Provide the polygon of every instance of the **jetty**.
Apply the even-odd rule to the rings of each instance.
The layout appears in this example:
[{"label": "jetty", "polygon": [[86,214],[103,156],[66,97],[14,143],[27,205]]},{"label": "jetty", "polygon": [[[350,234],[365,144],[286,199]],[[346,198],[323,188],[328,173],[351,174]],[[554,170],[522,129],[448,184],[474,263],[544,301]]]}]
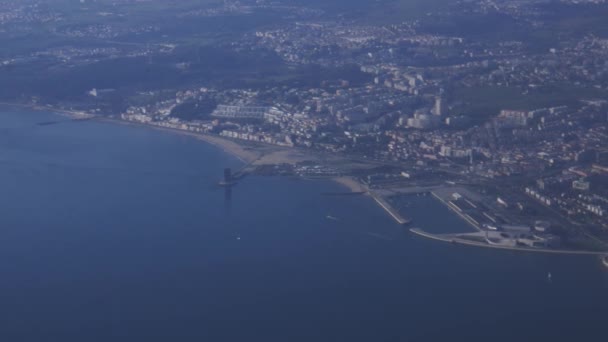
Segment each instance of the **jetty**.
[{"label": "jetty", "polygon": [[238,180],[255,171],[256,167],[253,162],[251,162],[246,164],[240,168],[231,175],[234,180]]},{"label": "jetty", "polygon": [[438,241],[455,244],[479,247],[516,251],[540,253],[557,254],[582,255],[587,255],[606,256],[608,252],[606,251],[570,250],[564,249],[542,248],[537,248],[518,246],[517,247],[492,244],[470,240],[462,238],[468,234],[435,234],[427,232],[419,228],[411,228],[410,232],[422,237]]},{"label": "jetty", "polygon": [[390,215],[398,224],[402,225],[406,225],[412,222],[411,221],[411,220],[403,216],[393,207],[382,197],[379,195],[372,192],[369,192],[370,194],[373,198],[384,210],[390,214]]},{"label": "jetty", "polygon": [[255,165],[252,163],[248,163],[234,172],[229,168],[224,168],[224,176],[222,180],[218,182],[218,185],[223,186],[231,186],[236,185],[239,180],[243,178],[247,175],[255,170]]},{"label": "jetty", "polygon": [[443,204],[447,206],[449,210],[453,212],[475,229],[479,231],[483,231],[477,222],[467,214],[463,212],[457,207],[456,206],[435,193],[436,192],[431,192],[432,196]]}]

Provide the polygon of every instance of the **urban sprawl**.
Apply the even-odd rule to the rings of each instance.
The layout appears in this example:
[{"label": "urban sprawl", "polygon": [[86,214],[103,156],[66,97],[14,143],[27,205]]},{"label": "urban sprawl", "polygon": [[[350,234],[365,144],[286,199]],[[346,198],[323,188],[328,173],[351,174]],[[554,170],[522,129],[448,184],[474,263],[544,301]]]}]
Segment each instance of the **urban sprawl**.
[{"label": "urban sprawl", "polygon": [[[217,86],[200,83],[174,88],[144,89],[134,92],[122,112],[107,112],[102,104],[119,89],[97,87],[83,91],[82,98],[51,105],[56,109],[78,111],[145,124],[221,137],[251,146],[274,145],[281,149],[304,150],[321,155],[336,155],[372,166],[356,170],[317,162],[320,174],[353,176],[371,191],[384,195],[395,208],[407,207],[407,196],[399,189],[443,187],[441,199],[487,236],[493,235],[504,244],[551,247],[559,236],[568,236],[573,245],[584,237],[594,242],[584,243],[584,248],[596,248],[608,235],[608,39],[591,33],[543,47],[517,38],[489,40],[474,39],[464,35],[429,33],[418,19],[388,24],[363,23],[343,18],[327,20],[322,10],[261,0],[253,2],[225,1],[210,9],[181,12],[181,18],[203,18],[246,15],[269,9],[294,20],[247,32],[220,47],[238,53],[275,55],[286,67],[294,69],[314,66],[323,70],[349,70],[313,84],[278,83],[262,87]],[[44,59],[74,67],[96,61],[128,57],[158,58],[173,53],[181,44],[168,38],[161,44],[108,45],[101,47],[52,47],[0,60],[0,68],[14,67]],[[504,16],[539,30],[546,24],[534,2],[477,0],[455,2],[446,12]],[[151,25],[114,28],[110,25],[96,24],[56,29],[58,35],[113,40],[125,35],[144,35],[161,29]],[[61,21],[63,15],[34,7],[0,7],[1,30],[27,29],[10,23]],[[560,1],[563,6],[604,6],[604,1]],[[188,73],[193,66],[187,61],[172,66],[176,73]],[[41,97],[26,98],[27,104],[48,105]],[[293,165],[294,170],[314,170],[314,166]],[[452,13],[428,13],[443,18]],[[121,13],[103,13],[99,16],[117,16]],[[193,116],[180,115],[185,110]]]}]

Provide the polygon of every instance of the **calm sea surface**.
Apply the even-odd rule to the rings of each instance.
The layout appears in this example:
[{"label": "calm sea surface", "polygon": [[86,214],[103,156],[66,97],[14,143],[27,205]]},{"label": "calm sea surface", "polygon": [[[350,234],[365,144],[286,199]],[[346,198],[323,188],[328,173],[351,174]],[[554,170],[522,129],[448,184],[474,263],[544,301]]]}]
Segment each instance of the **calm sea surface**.
[{"label": "calm sea surface", "polygon": [[[608,337],[608,274],[593,257],[524,254],[454,246],[411,236],[368,197],[326,197],[321,192],[340,191],[342,187],[330,182],[257,177],[248,177],[227,193],[213,184],[222,177],[223,167],[239,168],[240,161],[200,141],[154,130],[95,122],[73,122],[53,114],[3,111],[0,115],[0,341],[14,342],[161,341],[527,341],[605,341]],[[430,197],[414,198],[409,209],[418,226],[430,229],[467,230],[466,225]],[[53,125],[36,125],[48,121],[63,121]]]}]

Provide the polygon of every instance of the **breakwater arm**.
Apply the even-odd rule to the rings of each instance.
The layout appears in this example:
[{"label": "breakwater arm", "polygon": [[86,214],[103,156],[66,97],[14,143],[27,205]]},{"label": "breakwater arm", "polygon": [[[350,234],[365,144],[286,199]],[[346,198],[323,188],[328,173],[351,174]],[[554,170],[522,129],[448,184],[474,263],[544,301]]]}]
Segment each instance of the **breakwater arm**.
[{"label": "breakwater arm", "polygon": [[402,216],[397,210],[393,207],[382,197],[372,192],[370,192],[370,194],[379,205],[394,218],[397,223],[403,225],[411,223],[411,220]]},{"label": "breakwater arm", "polygon": [[595,251],[579,250],[552,249],[544,248],[515,247],[496,245],[464,239],[459,237],[458,234],[433,234],[425,231],[419,228],[411,228],[410,232],[428,239],[456,244],[479,247],[525,252],[527,252],[557,254],[582,255],[593,255],[604,256],[608,254],[608,252]]}]

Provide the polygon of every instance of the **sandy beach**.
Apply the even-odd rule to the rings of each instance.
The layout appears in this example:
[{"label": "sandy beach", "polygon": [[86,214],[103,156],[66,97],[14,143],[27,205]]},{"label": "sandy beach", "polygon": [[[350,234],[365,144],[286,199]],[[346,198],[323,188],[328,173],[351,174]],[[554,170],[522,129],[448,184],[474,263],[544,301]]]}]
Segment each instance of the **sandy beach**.
[{"label": "sandy beach", "polygon": [[[259,144],[236,141],[218,136],[202,133],[168,128],[154,125],[142,124],[123,120],[106,118],[98,118],[98,120],[122,124],[146,127],[191,137],[205,142],[211,144],[236,157],[246,164],[261,165],[282,164],[280,163],[294,164],[305,161],[314,161],[321,162],[323,158],[312,151],[308,151],[301,149]],[[333,177],[331,180],[347,188],[352,192],[368,192],[367,187],[353,177],[349,176]],[[342,158],[336,158],[337,161]]]},{"label": "sandy beach", "polygon": [[347,187],[350,191],[355,192],[367,192],[368,190],[363,184],[358,181],[353,177],[347,176],[340,176],[342,177],[338,177],[332,178],[332,180],[343,186]]},{"label": "sandy beach", "polygon": [[[358,162],[354,162],[345,156],[329,155],[300,148],[293,148],[234,140],[210,134],[183,130],[160,126],[140,123],[90,114],[83,112],[56,109],[43,106],[0,103],[2,105],[9,107],[25,108],[35,111],[45,111],[55,113],[75,119],[91,119],[101,122],[149,128],[189,137],[206,142],[239,159],[245,164],[258,165],[268,165],[285,163],[290,164],[306,161],[316,162],[320,164],[340,165],[339,168],[345,168],[349,169],[354,167],[361,168],[366,166]],[[330,178],[333,181],[356,193],[369,193],[369,189],[355,178],[350,175]],[[376,194],[372,194],[376,201],[394,217],[393,212],[380,202]],[[397,222],[402,223],[408,221],[398,217]]]},{"label": "sandy beach", "polygon": [[[36,111],[46,111],[55,113],[77,119],[95,119],[96,121],[149,128],[190,137],[200,140],[213,145],[223,151],[232,155],[240,160],[245,164],[262,165],[287,163],[292,164],[305,161],[328,162],[334,161],[340,161],[342,158],[335,156],[330,156],[331,161],[326,156],[322,156],[315,152],[297,148],[290,148],[278,146],[237,141],[210,134],[183,130],[147,124],[100,116],[78,111],[64,110],[43,106],[7,103],[0,103],[2,105],[9,107],[25,108]],[[365,186],[354,178],[349,176],[333,177],[332,180],[354,192],[366,192],[369,190]]]},{"label": "sandy beach", "polygon": [[101,117],[96,117],[97,121],[126,125],[135,126],[154,129],[179,135],[191,137],[213,145],[241,160],[243,163],[248,164],[252,163],[261,158],[263,155],[262,151],[259,151],[252,147],[248,147],[231,140],[209,134],[176,129],[154,125],[144,124],[124,120]]},{"label": "sandy beach", "polygon": [[111,118],[103,116],[99,116],[79,111],[64,110],[45,106],[39,106],[32,104],[20,104],[0,102],[0,106],[4,106],[8,108],[20,108],[35,111],[42,111],[49,112],[74,119],[94,119],[101,122],[105,122],[117,124],[136,126],[155,129],[173,133],[192,137],[209,143],[234,156],[246,164],[252,163],[260,158],[264,155],[261,151],[256,150],[253,148],[248,148],[231,140],[208,134],[176,129],[154,125],[138,123],[124,120]]},{"label": "sandy beach", "polygon": [[235,140],[207,133],[195,132],[165,127],[128,121],[124,120],[101,117],[96,117],[99,121],[150,128],[190,137],[209,143],[236,157],[246,164],[260,165],[283,164],[281,163],[294,164],[305,161],[319,161],[320,159],[318,155],[312,151],[308,151],[303,149],[286,147],[246,141]]},{"label": "sandy beach", "polygon": [[[261,165],[282,164],[280,163],[294,164],[305,161],[315,161],[320,162],[322,158],[312,151],[308,151],[301,149],[259,144],[248,146],[248,142],[239,142],[218,136],[203,133],[181,130],[153,125],[143,124],[117,119],[101,118],[97,118],[101,121],[152,128],[181,135],[188,136],[211,144],[236,157],[246,164]],[[368,192],[367,188],[353,177],[349,176],[333,177],[330,179],[347,188],[352,192]],[[336,158],[337,161],[342,158]]]}]

